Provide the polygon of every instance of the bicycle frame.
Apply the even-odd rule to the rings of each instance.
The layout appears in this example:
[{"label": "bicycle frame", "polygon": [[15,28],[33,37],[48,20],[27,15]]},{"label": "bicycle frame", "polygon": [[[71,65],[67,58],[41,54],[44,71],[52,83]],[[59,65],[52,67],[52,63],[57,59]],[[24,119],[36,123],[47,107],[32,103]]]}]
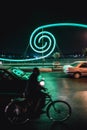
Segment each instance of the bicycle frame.
[{"label": "bicycle frame", "polygon": [[[17,98],[12,100],[5,108],[5,113],[7,117],[8,121],[9,119],[11,123],[22,124],[28,121],[32,121],[38,118],[38,116],[39,116],[44,113],[42,112],[45,111],[44,112],[47,116],[50,119],[54,121],[58,121],[62,122],[68,119],[71,115],[71,107],[66,101],[58,100],[54,100],[56,101],[52,100],[51,94],[50,96],[49,93],[44,93],[45,95],[45,104],[41,110],[44,110],[42,111],[39,111],[39,106],[38,108],[39,104],[40,105],[38,101],[36,105],[38,106],[35,107],[31,107],[33,106],[32,103],[33,102],[29,102],[30,100],[25,99],[27,98]],[[15,110],[15,114],[14,112]],[[39,113],[37,112],[41,112]],[[40,114],[38,115],[36,114]]]}]

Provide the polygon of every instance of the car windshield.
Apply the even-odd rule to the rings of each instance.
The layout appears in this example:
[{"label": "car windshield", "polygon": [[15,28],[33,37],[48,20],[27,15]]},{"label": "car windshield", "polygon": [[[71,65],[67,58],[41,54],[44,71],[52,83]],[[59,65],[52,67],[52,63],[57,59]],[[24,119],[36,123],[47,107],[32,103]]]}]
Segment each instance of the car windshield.
[{"label": "car windshield", "polygon": [[74,63],[69,64],[74,67],[78,65],[79,63],[78,62],[74,62]]}]

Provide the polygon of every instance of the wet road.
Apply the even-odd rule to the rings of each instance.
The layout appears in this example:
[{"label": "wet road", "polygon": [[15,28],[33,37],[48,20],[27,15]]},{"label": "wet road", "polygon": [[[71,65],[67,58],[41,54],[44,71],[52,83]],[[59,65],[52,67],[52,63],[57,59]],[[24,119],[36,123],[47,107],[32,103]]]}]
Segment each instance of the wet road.
[{"label": "wet road", "polygon": [[[14,126],[10,125],[5,119],[5,124],[7,125],[1,125],[3,128],[4,130],[4,127],[8,127],[10,129],[14,128],[18,128],[23,129],[23,128],[37,130],[72,130],[87,129],[87,77],[84,77],[79,79],[75,79],[67,77],[63,72],[44,72],[42,73],[41,73],[44,78],[45,76],[45,87],[48,88],[49,93],[52,95],[53,100],[58,99],[64,100],[68,102],[71,106],[72,110],[72,114],[70,118],[66,121],[65,122],[60,124],[55,122],[50,121],[46,114],[42,114],[40,117],[40,118],[33,122],[31,122],[27,124],[20,126]],[[4,120],[1,116],[1,121],[4,122]]]}]

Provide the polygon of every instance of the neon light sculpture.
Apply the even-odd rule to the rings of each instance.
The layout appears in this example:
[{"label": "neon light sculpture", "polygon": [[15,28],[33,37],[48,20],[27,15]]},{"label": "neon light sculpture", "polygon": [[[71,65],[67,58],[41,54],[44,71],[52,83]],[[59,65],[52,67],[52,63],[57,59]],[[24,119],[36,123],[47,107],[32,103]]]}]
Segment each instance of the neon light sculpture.
[{"label": "neon light sculpture", "polygon": [[[52,24],[44,25],[39,27],[34,30],[30,37],[28,46],[27,49],[29,46],[33,49],[32,50],[40,54],[44,53],[44,55],[37,58],[22,59],[14,59],[0,58],[0,60],[5,61],[18,62],[31,61],[40,59],[48,57],[54,50],[56,45],[56,39],[54,35],[50,32],[46,31],[42,31],[43,29],[45,30],[46,28],[57,27],[61,27],[65,26],[76,27],[87,28],[87,25],[83,24],[75,23],[54,23],[56,24]],[[46,38],[48,41],[44,43],[43,42],[43,46],[40,45],[41,41],[43,38]],[[51,51],[48,51],[49,50]]]}]

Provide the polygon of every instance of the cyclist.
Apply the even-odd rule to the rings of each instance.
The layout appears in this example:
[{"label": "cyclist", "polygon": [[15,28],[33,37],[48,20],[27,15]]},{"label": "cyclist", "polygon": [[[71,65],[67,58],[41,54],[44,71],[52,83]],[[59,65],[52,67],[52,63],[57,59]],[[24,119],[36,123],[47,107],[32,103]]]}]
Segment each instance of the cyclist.
[{"label": "cyclist", "polygon": [[43,91],[42,90],[46,91],[45,90],[45,88],[41,86],[39,81],[38,80],[38,79],[40,75],[40,70],[38,68],[34,68],[32,74],[31,74],[27,83],[27,85],[25,89],[25,96],[30,100],[33,102],[33,108],[36,108],[36,109],[33,110],[37,110],[37,107],[39,108],[39,113],[40,111],[40,109],[41,111],[44,106],[45,102],[45,95]]}]

